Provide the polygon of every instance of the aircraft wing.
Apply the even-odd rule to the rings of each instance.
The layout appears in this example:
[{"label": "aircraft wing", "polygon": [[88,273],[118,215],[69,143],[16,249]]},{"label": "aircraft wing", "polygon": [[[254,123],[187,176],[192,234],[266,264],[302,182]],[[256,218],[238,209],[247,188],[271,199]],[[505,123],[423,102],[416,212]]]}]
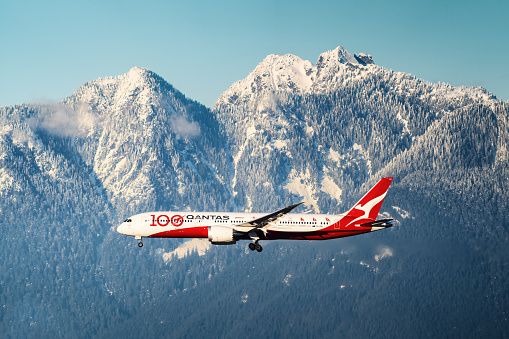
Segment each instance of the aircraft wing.
[{"label": "aircraft wing", "polygon": [[275,221],[291,211],[302,204],[304,203],[302,201],[301,203],[295,204],[284,208],[275,212],[268,214],[256,219],[240,224],[234,226],[235,230],[243,232],[247,232],[255,228],[262,228],[266,226],[270,223]]}]

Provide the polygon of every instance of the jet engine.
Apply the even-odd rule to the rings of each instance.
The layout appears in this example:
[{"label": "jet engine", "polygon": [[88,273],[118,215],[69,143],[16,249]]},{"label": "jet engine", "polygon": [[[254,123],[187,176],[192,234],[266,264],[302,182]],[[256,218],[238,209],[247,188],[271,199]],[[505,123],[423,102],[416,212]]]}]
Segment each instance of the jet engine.
[{"label": "jet engine", "polygon": [[228,227],[220,226],[209,226],[208,229],[208,240],[213,244],[218,245],[222,245],[235,244],[237,240],[236,238],[237,232],[233,229]]}]

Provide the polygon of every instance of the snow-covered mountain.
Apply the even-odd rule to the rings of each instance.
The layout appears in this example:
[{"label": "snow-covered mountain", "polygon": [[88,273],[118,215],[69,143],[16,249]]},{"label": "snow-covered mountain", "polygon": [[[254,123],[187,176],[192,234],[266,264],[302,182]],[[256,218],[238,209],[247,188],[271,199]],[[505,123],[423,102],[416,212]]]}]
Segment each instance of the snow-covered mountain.
[{"label": "snow-covered mountain", "polygon": [[[0,337],[140,336],[141,331],[150,336],[191,337],[285,336],[364,337],[371,335],[392,337],[467,336],[507,336],[507,291],[508,193],[509,107],[482,88],[430,84],[407,74],[391,71],[373,63],[372,56],[362,53],[354,55],[341,47],[321,54],[315,64],[290,54],[268,56],[246,78],[235,83],[219,97],[213,111],[188,98],[156,74],[146,69],[134,68],[124,75],[88,82],[63,102],[0,107],[0,233],[5,242],[0,251]],[[115,225],[129,215],[146,210],[239,210],[270,211],[303,199],[306,209],[328,213],[342,212],[378,178],[389,175],[395,177],[381,213],[397,220],[394,228],[368,236],[323,243],[272,242],[256,257],[246,249],[245,243],[220,248],[196,241],[150,239],[141,251],[130,238],[115,233]]]},{"label": "snow-covered mountain", "polygon": [[[87,110],[96,117],[97,122],[90,130],[86,136],[78,140],[78,150],[104,186],[115,205],[123,209],[124,215],[146,208],[197,208],[212,207],[225,210],[228,206],[228,191],[224,190],[223,183],[227,180],[229,156],[225,149],[226,142],[218,124],[206,108],[198,103],[188,99],[161,78],[149,70],[134,67],[125,75],[114,78],[97,80],[84,85],[62,104],[75,109]],[[144,206],[144,197],[152,197],[148,206]]]},{"label": "snow-covered mountain", "polygon": [[315,93],[321,90],[331,90],[344,84],[339,81],[347,70],[360,69],[369,70],[374,64],[371,56],[362,53],[360,57],[352,55],[341,46],[333,50],[321,54],[315,66],[310,62],[292,54],[282,55],[269,55],[244,79],[237,82],[221,95],[216,106],[231,103],[237,104],[249,102],[258,105],[252,109],[262,110],[273,102],[268,101],[264,102],[257,102],[257,99],[269,97],[276,92],[284,92],[301,95],[311,92]]},{"label": "snow-covered mountain", "polygon": [[[478,105],[491,112],[504,105],[483,88],[457,88],[442,84],[430,84],[406,74],[390,71],[374,64],[370,55],[354,56],[341,48],[321,54],[316,65],[292,55],[270,55],[245,79],[237,82],[221,95],[215,106],[216,117],[224,126],[230,142],[231,153],[234,160],[234,176],[232,184],[234,193],[242,191],[238,203],[247,197],[249,202],[258,195],[257,207],[267,201],[266,196],[277,197],[288,196],[288,192],[304,198],[308,207],[318,211],[337,211],[343,201],[351,201],[345,195],[360,188],[367,180],[371,184],[389,163],[412,148],[417,141],[427,140],[431,128],[440,130],[453,117],[461,117]],[[502,154],[505,149],[505,135],[501,134],[500,140],[492,141],[501,145]],[[276,205],[287,203],[276,200]],[[437,157],[429,161],[442,161]],[[262,186],[264,194],[258,194]]]},{"label": "snow-covered mountain", "polygon": [[480,100],[484,101],[495,98],[482,87],[453,87],[447,84],[437,85],[430,84],[404,73],[387,70],[380,66],[375,65],[372,56],[364,53],[353,55],[340,46],[335,49],[321,54],[315,66],[310,62],[292,54],[282,55],[269,55],[244,79],[236,82],[220,96],[216,104],[216,108],[233,104],[237,106],[246,105],[252,110],[262,111],[277,103],[277,94],[283,95],[288,93],[293,95],[316,94],[325,94],[349,86],[355,86],[355,83],[364,83],[365,79],[381,77],[388,78],[391,91],[412,94],[417,90],[423,91],[417,96],[422,100],[460,99],[466,95],[473,100]]}]

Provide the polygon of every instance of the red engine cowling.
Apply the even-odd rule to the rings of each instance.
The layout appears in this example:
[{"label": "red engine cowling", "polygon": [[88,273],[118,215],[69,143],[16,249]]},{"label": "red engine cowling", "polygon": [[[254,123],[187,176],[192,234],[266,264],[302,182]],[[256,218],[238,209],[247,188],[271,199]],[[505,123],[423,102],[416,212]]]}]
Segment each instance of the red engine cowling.
[{"label": "red engine cowling", "polygon": [[229,227],[221,226],[209,226],[208,229],[208,239],[212,244],[219,245],[224,245],[235,244],[237,240],[236,238],[237,232],[233,229]]}]

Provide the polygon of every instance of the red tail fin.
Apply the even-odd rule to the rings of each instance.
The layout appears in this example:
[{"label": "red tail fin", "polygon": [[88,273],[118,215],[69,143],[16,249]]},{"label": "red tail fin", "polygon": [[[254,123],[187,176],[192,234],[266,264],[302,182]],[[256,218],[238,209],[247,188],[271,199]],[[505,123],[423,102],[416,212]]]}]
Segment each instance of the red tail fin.
[{"label": "red tail fin", "polygon": [[359,200],[346,214],[337,224],[335,228],[344,229],[350,229],[354,227],[359,227],[360,224],[366,223],[374,221],[377,217],[388,189],[392,181],[393,177],[387,177],[381,179],[378,183]]}]

